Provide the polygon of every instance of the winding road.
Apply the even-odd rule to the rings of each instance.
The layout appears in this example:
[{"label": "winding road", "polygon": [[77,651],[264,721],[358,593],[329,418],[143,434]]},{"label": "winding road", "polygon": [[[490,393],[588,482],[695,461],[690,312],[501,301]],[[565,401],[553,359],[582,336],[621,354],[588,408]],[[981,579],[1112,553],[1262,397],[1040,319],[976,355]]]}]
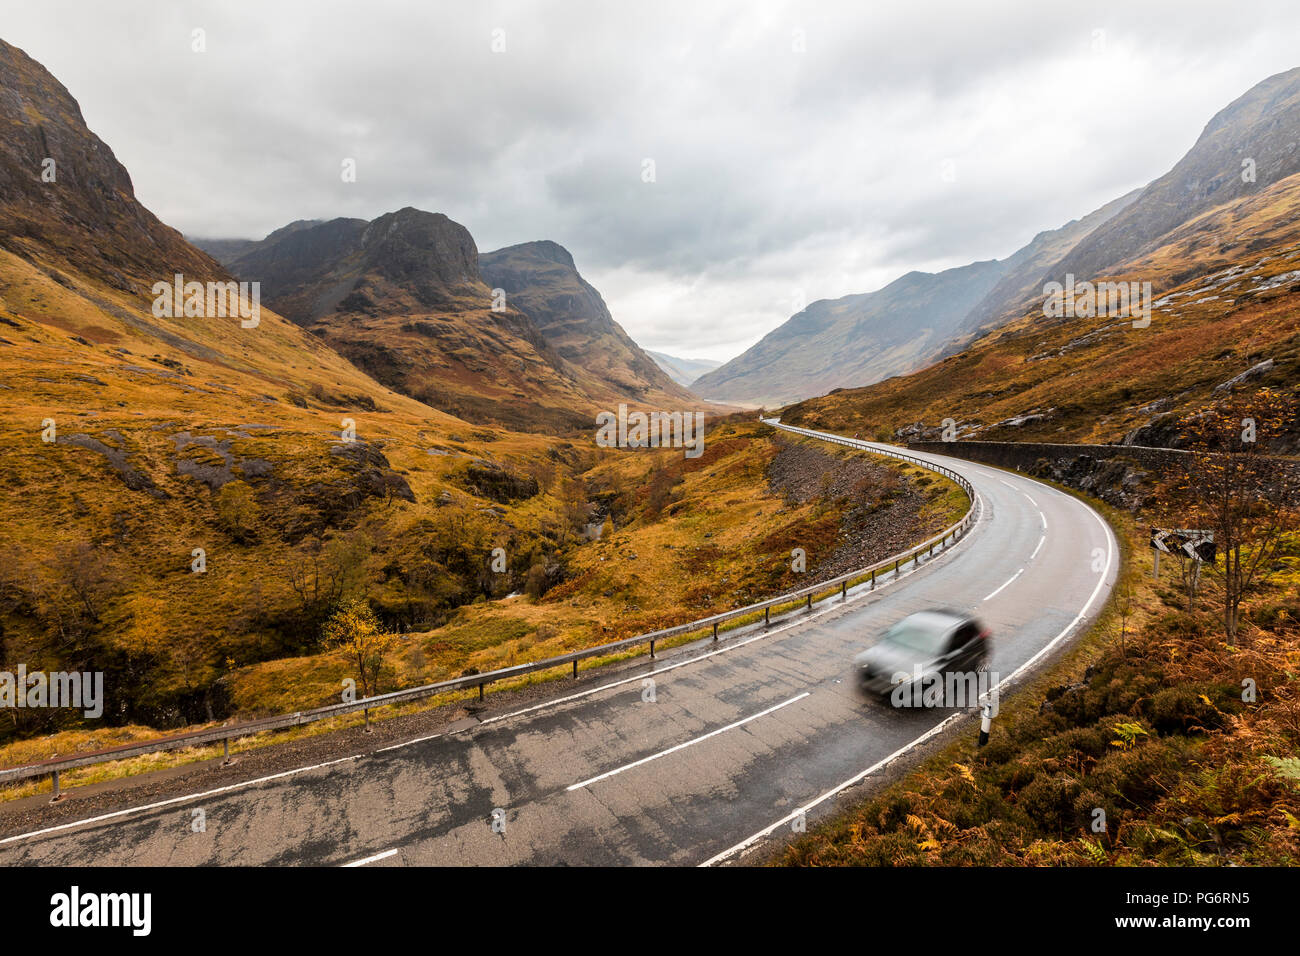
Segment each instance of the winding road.
[{"label": "winding road", "polygon": [[[0,838],[0,865],[490,865],[721,864],[735,862],[800,825],[811,826],[831,809],[838,794],[969,715],[966,711],[897,710],[862,700],[854,690],[849,660],[896,619],[932,606],[973,610],[994,632],[991,668],[1007,691],[1028,670],[1081,631],[1101,609],[1118,572],[1118,546],[1103,519],[1082,501],[1020,475],[952,458],[915,453],[963,474],[977,490],[978,524],[956,546],[902,573],[778,620],[616,669],[597,669],[580,683],[555,683],[553,696],[510,710],[508,697],[442,733],[262,778]],[[198,833],[192,825],[198,809],[206,825]],[[888,448],[857,441],[866,450]]]}]

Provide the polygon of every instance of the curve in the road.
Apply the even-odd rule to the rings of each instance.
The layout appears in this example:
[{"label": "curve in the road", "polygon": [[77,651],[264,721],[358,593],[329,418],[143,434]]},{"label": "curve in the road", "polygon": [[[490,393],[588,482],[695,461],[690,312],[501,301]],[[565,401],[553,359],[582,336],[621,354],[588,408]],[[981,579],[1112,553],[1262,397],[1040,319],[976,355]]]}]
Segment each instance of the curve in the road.
[{"label": "curve in the road", "polygon": [[[835,796],[965,717],[966,712],[899,711],[862,701],[852,685],[849,660],[892,622],[913,611],[936,606],[972,607],[996,634],[991,665],[1004,689],[1072,636],[1099,609],[1115,576],[1118,550],[1106,522],[1081,500],[1014,473],[946,457],[914,453],[961,473],[974,485],[981,506],[978,523],[962,544],[872,589],[851,588],[847,602],[833,601],[718,645],[684,649],[677,658],[535,705],[486,717],[471,729],[407,741],[382,750],[2,839],[0,857],[6,864],[295,864],[717,863],[738,858],[796,819],[806,820]],[[203,807],[208,827],[199,834],[188,826],[192,810]],[[865,451],[897,451],[856,441]]]}]

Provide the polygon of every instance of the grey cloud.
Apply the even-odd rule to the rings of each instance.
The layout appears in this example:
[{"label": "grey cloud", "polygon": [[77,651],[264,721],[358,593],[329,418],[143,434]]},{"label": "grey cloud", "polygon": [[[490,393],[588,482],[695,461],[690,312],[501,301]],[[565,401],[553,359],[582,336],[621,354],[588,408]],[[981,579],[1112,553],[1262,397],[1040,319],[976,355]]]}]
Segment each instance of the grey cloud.
[{"label": "grey cloud", "polygon": [[[140,198],[164,220],[191,235],[260,236],[296,218],[371,217],[408,205],[440,211],[465,224],[484,249],[543,237],[562,242],[638,342],[677,354],[729,358],[788,317],[793,288],[810,300],[877,288],[908,269],[938,269],[1009,254],[1040,230],[1054,228],[1163,173],[1190,145],[1211,115],[1264,76],[1295,65],[1285,25],[1296,19],[1289,2],[1264,0],[1239,17],[1208,0],[1045,4],[709,3],[675,0],[646,5],[585,2],[505,3],[293,2],[272,5],[152,2],[117,5],[51,0],[38,4],[0,0],[3,35],[49,67],[80,101],[88,121],[131,170]],[[357,159],[358,182],[340,182],[342,158]],[[190,30],[207,30],[207,53],[190,51]],[[640,162],[656,161],[658,182],[641,183]],[[506,53],[491,52],[492,30],[505,30]],[[956,164],[952,183],[939,177],[945,158]],[[1105,49],[1093,51],[1093,29],[1105,29]],[[803,30],[806,52],[793,49],[794,30]]]}]

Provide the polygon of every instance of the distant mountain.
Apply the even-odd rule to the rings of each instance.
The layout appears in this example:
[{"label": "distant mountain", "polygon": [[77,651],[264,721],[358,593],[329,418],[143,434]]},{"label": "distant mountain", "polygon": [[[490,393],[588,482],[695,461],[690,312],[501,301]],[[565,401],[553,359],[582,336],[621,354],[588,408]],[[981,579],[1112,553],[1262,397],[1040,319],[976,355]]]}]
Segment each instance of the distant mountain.
[{"label": "distant mountain", "polygon": [[[836,388],[861,386],[917,370],[943,356],[955,354],[983,334],[1001,327],[1041,299],[1043,284],[1072,274],[1081,280],[1113,276],[1118,268],[1159,250],[1167,236],[1218,206],[1255,195],[1300,170],[1300,67],[1262,81],[1215,116],[1183,159],[1162,177],[1058,229],[1042,233],[998,266],[1002,273],[975,303],[953,286],[954,295],[936,315],[928,282],[894,283],[877,293],[815,303],[737,358],[693,383],[694,390],[710,399],[778,404],[819,395]],[[966,274],[976,286],[989,275],[982,270]],[[952,308],[968,302],[968,313],[954,318]],[[1178,281],[1178,275],[1161,273],[1162,279]],[[880,310],[889,291],[887,310]]]},{"label": "distant mountain", "polygon": [[1265,79],[1214,116],[1186,155],[1167,173],[1151,183],[1125,209],[1090,234],[1056,264],[1049,278],[1059,279],[1070,273],[1080,277],[1104,276],[1121,263],[1155,250],[1166,234],[1217,206],[1259,193],[1300,170],[1300,67]]},{"label": "distant mountain", "polygon": [[[622,401],[674,407],[699,401],[667,377],[614,322],[598,292],[579,275],[568,252],[553,242],[533,242],[481,255],[469,230],[445,216],[408,207],[368,222],[358,219],[294,222],[242,248],[228,240],[205,241],[241,279],[261,281],[264,300],[277,311],[307,329],[384,384],[458,417],[526,429],[563,430],[589,426],[594,412]],[[497,287],[506,291],[500,302],[492,293]]]},{"label": "distant mountain", "polygon": [[512,303],[494,310],[492,293],[480,274],[478,249],[468,229],[445,216],[408,207],[367,222],[359,219],[293,222],[231,257],[227,263],[240,279],[261,282],[263,300],[388,386],[458,417],[525,428],[566,429],[587,425],[592,417],[587,411],[595,400],[530,318]]},{"label": "distant mountain", "polygon": [[1008,319],[1023,312],[1026,303],[1042,299],[1042,289],[1048,272],[1071,250],[1101,225],[1116,216],[1135,201],[1142,191],[1138,189],[1110,202],[1079,220],[1073,220],[1060,228],[1039,233],[1030,242],[1004,261],[1005,271],[1002,278],[962,321],[956,331],[957,337],[944,351],[949,352],[959,349],[961,343],[976,335],[999,326]]},{"label": "distant mountain", "polygon": [[720,367],[723,363],[714,360],[681,358],[650,350],[646,350],[647,354],[676,382],[684,386],[689,386],[702,375],[708,372]]},{"label": "distant mountain", "polygon": [[504,290],[507,302],[527,313],[555,352],[574,367],[578,377],[593,376],[617,397],[636,400],[694,400],[641,349],[614,320],[598,291],[579,274],[571,254],[557,243],[543,240],[514,245],[479,256],[479,268],[490,287]]},{"label": "distant mountain", "polygon": [[923,366],[943,348],[968,313],[1004,275],[1005,264],[987,260],[935,274],[911,272],[875,292],[814,302],[738,357],[694,381],[691,390],[708,399],[775,406],[839,388],[867,384]]},{"label": "distant mountain", "polygon": [[[1295,318],[1300,298],[1300,73],[1298,69],[1266,79],[1213,118],[1186,156],[1132,199],[1131,194],[1092,215],[1099,218],[1118,203],[1123,205],[1032,281],[1043,254],[998,285],[1021,288],[1005,294],[1003,301],[1021,299],[964,347],[912,374],[808,399],[782,411],[783,420],[800,425],[865,432],[886,440],[938,437],[945,417],[957,422],[957,438],[993,441],[1090,442],[1178,446],[1186,426],[1201,414],[1205,406],[1234,393],[1267,387],[1300,402],[1300,331]],[[1148,326],[1110,315],[1044,317],[1041,283],[1071,273],[1083,279],[1151,282],[1154,297]],[[1300,424],[1293,421],[1269,438],[1269,450],[1292,455],[1300,448]],[[1241,180],[1243,158],[1255,159],[1255,183]]]},{"label": "distant mountain", "polygon": [[1142,190],[1136,190],[1079,219],[1040,234],[1005,260],[982,262],[932,275],[914,271],[876,292],[816,302],[731,362],[691,383],[694,391],[708,398],[778,405],[828,392],[833,389],[858,387],[916,370],[963,347],[966,342],[1022,313],[1026,303],[1040,297],[1045,277],[1065,255],[1089,235],[1135,202]]}]

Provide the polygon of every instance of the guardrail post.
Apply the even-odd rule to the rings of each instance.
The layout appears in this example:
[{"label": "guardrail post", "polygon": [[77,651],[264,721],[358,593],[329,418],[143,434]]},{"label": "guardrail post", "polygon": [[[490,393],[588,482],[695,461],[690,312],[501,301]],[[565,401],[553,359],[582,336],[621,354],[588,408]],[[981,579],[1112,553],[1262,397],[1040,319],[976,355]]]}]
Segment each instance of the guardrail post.
[{"label": "guardrail post", "polygon": [[765,625],[770,625],[770,607],[765,608]]},{"label": "guardrail post", "polygon": [[876,570],[872,569],[871,573],[870,586],[873,591],[876,584]]},{"label": "guardrail post", "polygon": [[52,772],[52,796],[50,802],[52,804],[61,801],[63,798],[60,787],[60,777],[58,769]]},{"label": "guardrail post", "polygon": [[842,580],[841,586],[841,590],[842,600],[847,600],[847,582]]},{"label": "guardrail post", "polygon": [[221,766],[229,766],[232,762],[230,755],[229,742],[230,742],[228,737],[223,739],[223,761]]},{"label": "guardrail post", "polygon": [[653,659],[655,658],[655,640],[652,639],[650,642],[650,658]]},{"label": "guardrail post", "polygon": [[713,624],[713,640],[717,641],[718,637],[718,623],[715,621]]},{"label": "guardrail post", "polygon": [[484,684],[480,682],[478,686],[479,694],[479,699],[481,702],[484,698]]},{"label": "guardrail post", "polygon": [[810,612],[812,601],[812,595],[810,594],[806,596],[806,607]]},{"label": "guardrail post", "polygon": [[573,674],[573,678],[576,679],[578,675],[578,661],[574,659],[572,668]]},{"label": "guardrail post", "polygon": [[370,721],[369,708],[365,708],[363,712],[365,723],[364,730],[363,732],[368,734],[372,732]]},{"label": "guardrail post", "polygon": [[894,573],[896,577],[899,573],[900,569],[900,565],[901,559],[896,559]]}]

